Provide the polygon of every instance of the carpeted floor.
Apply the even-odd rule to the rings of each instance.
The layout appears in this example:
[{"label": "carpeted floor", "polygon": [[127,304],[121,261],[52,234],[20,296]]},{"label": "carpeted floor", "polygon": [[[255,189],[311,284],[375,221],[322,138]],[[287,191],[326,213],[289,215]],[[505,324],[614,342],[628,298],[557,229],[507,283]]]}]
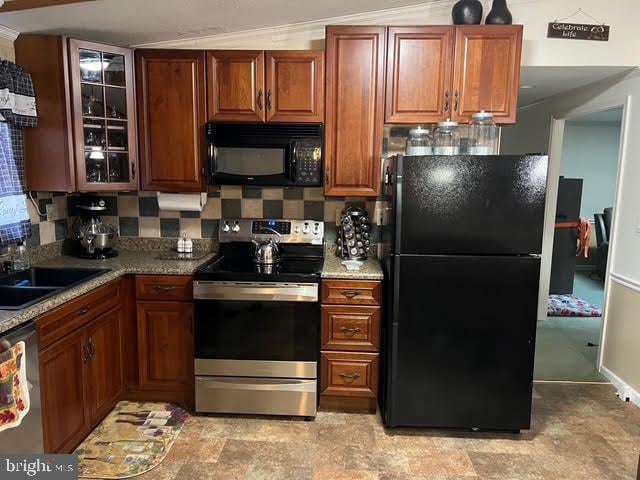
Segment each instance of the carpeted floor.
[{"label": "carpeted floor", "polygon": [[300,420],[234,416],[199,416],[190,418],[161,466],[135,479],[142,480],[460,480],[635,480],[640,444],[640,409],[633,404],[620,402],[611,385],[535,384],[534,391],[532,430],[518,436],[501,434],[465,433],[415,429],[388,430],[383,427],[379,416],[321,412],[314,423]]},{"label": "carpeted floor", "polygon": [[[536,380],[598,382],[605,380],[596,369],[598,347],[588,347],[587,343],[599,344],[602,325],[602,317],[589,318],[583,317],[576,318],[564,317],[549,317],[538,323],[535,369],[534,377]],[[602,309],[604,300],[604,288],[602,282],[590,278],[589,274],[585,272],[577,272],[575,281],[574,293],[580,297]]]}]

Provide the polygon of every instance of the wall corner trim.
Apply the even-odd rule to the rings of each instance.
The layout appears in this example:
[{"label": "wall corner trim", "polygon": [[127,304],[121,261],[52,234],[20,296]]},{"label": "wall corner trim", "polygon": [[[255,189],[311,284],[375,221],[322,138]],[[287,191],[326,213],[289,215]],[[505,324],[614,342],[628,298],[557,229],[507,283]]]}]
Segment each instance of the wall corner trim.
[{"label": "wall corner trim", "polygon": [[610,381],[617,391],[617,395],[621,401],[629,401],[639,407],[640,407],[640,392],[627,384],[619,377],[605,366],[600,366],[600,373]]},{"label": "wall corner trim", "polygon": [[621,285],[640,293],[640,282],[628,277],[614,272],[610,272],[610,276],[612,280]]},{"label": "wall corner trim", "polygon": [[19,33],[19,32],[4,26],[0,25],[0,39],[8,40],[9,41],[13,42],[18,37]]}]

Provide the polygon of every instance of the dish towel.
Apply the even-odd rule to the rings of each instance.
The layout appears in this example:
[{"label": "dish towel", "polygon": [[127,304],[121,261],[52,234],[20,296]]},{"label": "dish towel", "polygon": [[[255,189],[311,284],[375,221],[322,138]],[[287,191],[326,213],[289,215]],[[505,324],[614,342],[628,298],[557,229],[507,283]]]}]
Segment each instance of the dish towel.
[{"label": "dish towel", "polygon": [[0,65],[0,246],[23,241],[31,235],[31,226],[27,209],[23,186],[24,166],[23,127],[35,127],[37,123],[37,118],[33,83],[30,75],[20,67],[11,62],[1,60]]},{"label": "dish towel", "polygon": [[12,428],[19,426],[23,418],[28,414],[30,407],[29,391],[26,373],[25,343],[21,341],[17,343],[5,351],[0,352],[0,432]]}]

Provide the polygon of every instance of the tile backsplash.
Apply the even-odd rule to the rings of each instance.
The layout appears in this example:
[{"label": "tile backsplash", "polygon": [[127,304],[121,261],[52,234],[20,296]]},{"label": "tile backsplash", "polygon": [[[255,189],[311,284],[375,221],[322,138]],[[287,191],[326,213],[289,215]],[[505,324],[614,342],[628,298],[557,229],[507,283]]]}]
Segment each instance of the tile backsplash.
[{"label": "tile backsplash", "polygon": [[[203,239],[217,238],[220,218],[279,218],[325,220],[326,241],[335,241],[336,231],[336,217],[347,204],[367,208],[373,225],[372,238],[376,242],[375,212],[377,203],[375,199],[355,198],[324,198],[323,188],[310,188],[288,187],[284,188],[259,187],[222,186],[216,191],[208,193],[208,202],[202,212],[176,211],[159,210],[155,192],[107,193],[98,195],[106,200],[108,209],[102,220],[116,226],[121,237],[178,238],[184,231],[193,239]],[[65,210],[71,219],[75,214],[75,205],[79,197],[75,195],[70,195],[64,200],[69,203]],[[62,235],[62,225],[61,221],[57,232]]]},{"label": "tile backsplash", "polygon": [[[37,192],[32,192],[32,195],[38,207],[37,209],[27,194],[25,195],[27,207],[32,225],[32,235],[29,241],[29,246],[36,246],[45,245],[66,239],[68,228],[67,193]],[[38,210],[46,215],[39,215]]]}]

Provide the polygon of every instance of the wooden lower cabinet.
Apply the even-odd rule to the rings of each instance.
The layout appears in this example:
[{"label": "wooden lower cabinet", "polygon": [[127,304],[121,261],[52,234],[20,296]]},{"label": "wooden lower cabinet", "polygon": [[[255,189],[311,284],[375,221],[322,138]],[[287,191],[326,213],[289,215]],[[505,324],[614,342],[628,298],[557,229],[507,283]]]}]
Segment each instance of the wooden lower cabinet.
[{"label": "wooden lower cabinet", "polygon": [[64,453],[71,452],[88,434],[90,427],[90,414],[87,402],[86,377],[87,379],[86,336],[84,330],[78,330],[40,352],[40,372],[44,443],[45,453]]},{"label": "wooden lower cabinet", "polygon": [[90,356],[90,360],[87,364],[89,377],[88,387],[88,398],[92,424],[97,424],[108,414],[119,399],[124,389],[122,338],[123,309],[117,308],[99,318],[90,324],[87,329],[87,346]]},{"label": "wooden lower cabinet", "polygon": [[382,283],[378,281],[350,280],[324,280],[322,286],[321,350],[320,375],[320,409],[375,413],[377,409],[379,374],[379,357],[381,334],[381,299]]},{"label": "wooden lower cabinet", "polygon": [[158,392],[155,397],[192,405],[194,379],[193,326],[193,304],[185,302],[155,302],[137,301],[138,336],[139,391]]},{"label": "wooden lower cabinet", "polygon": [[121,339],[122,309],[116,307],[81,328],[76,330],[40,352],[40,371],[44,437],[45,451],[49,453],[70,453],[109,412],[114,407],[123,391],[122,343]]}]

